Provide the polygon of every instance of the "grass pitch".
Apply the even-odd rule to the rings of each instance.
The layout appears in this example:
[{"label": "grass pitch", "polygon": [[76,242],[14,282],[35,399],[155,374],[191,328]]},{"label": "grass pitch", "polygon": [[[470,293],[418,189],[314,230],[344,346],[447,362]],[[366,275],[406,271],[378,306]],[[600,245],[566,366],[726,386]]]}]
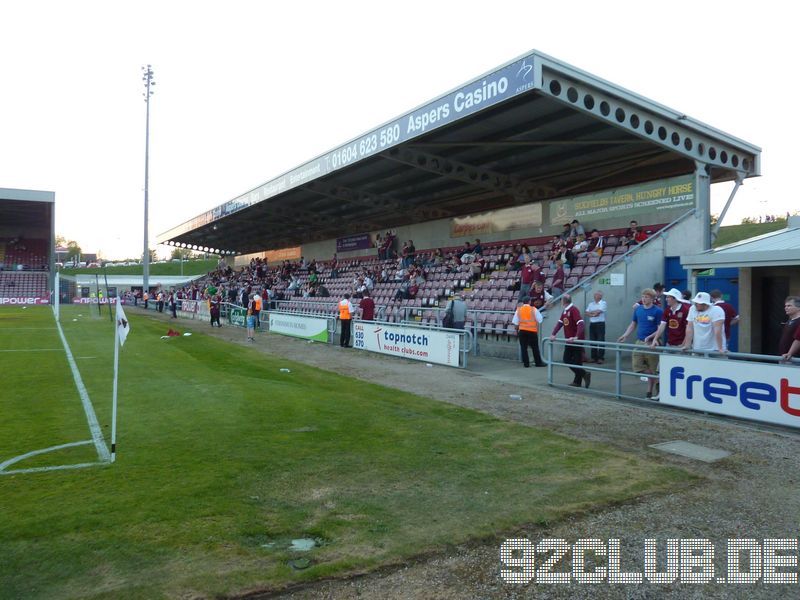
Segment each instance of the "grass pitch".
[{"label": "grass pitch", "polygon": [[[225,595],[370,569],[472,539],[493,537],[525,523],[548,522],[564,515],[687,483],[688,474],[599,446],[580,442],[471,411],[264,355],[253,348],[233,345],[202,334],[160,340],[169,325],[129,311],[132,330],[120,355],[118,456],[116,464],[72,470],[0,475],[0,598],[145,598]],[[0,350],[25,350],[2,353],[0,462],[36,449],[91,439],[84,413],[59,339],[49,307],[0,310]],[[110,437],[113,329],[106,313],[84,307],[62,307],[62,325],[107,441]],[[63,465],[98,460],[94,446],[86,445],[40,455],[13,465],[17,468]],[[291,539],[313,537],[319,545],[305,554],[288,549]]]}]

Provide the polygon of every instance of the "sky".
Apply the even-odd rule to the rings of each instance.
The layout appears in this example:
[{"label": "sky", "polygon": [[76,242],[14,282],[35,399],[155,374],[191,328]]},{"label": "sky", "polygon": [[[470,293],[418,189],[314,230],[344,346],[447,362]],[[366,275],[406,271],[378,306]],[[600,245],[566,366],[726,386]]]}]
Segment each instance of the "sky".
[{"label": "sky", "polygon": [[[269,1],[27,1],[0,0],[0,56],[4,57],[0,99],[0,187],[55,191],[57,233],[108,259],[139,258],[143,250],[145,115],[141,66],[151,63],[155,76],[150,125],[149,232],[151,248],[157,235],[237,196],[534,48],[762,148],[762,177],[744,181],[724,223],[738,223],[745,216],[786,213],[800,208],[792,177],[792,139],[800,138],[800,120],[791,113],[798,84],[790,82],[800,45],[793,20],[763,4],[726,1],[652,3],[620,1],[560,3],[458,0],[385,2]],[[712,185],[712,212],[720,212],[734,184]]]}]

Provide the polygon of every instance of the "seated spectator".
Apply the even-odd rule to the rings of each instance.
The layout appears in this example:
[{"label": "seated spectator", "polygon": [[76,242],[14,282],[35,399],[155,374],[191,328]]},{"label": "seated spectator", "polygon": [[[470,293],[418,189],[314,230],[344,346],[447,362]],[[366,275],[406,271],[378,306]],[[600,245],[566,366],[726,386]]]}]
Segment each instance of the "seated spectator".
[{"label": "seated spectator", "polygon": [[551,293],[555,296],[559,296],[564,292],[566,277],[565,272],[563,267],[564,265],[563,261],[557,259],[556,264],[556,269],[553,275],[553,279],[551,287]]},{"label": "seated spectator", "polygon": [[587,254],[592,254],[597,256],[601,256],[603,252],[605,241],[597,229],[593,229],[590,235],[591,235],[587,249]]},{"label": "seated spectator", "polygon": [[578,235],[575,243],[572,250],[575,255],[579,257],[583,256],[587,251],[590,243],[586,240],[584,235]]},{"label": "seated spectator", "polygon": [[473,254],[480,256],[483,254],[483,249],[480,241],[481,240],[476,238],[475,243],[475,244],[472,249]]},{"label": "seated spectator", "polygon": [[640,244],[646,240],[648,236],[639,226],[637,221],[632,220],[628,229],[620,241],[622,246],[628,247]]},{"label": "seated spectator", "polygon": [[545,290],[544,285],[541,281],[536,281],[534,284],[529,296],[531,300],[531,305],[536,307],[540,311],[547,308],[550,301],[554,297]]},{"label": "seated spectator", "polygon": [[570,226],[570,236],[576,238],[579,236],[585,236],[585,230],[583,226],[579,222],[577,219],[574,219]]},{"label": "seated spectator", "polygon": [[560,238],[563,241],[565,241],[571,237],[571,226],[568,222],[563,225],[563,229]]}]

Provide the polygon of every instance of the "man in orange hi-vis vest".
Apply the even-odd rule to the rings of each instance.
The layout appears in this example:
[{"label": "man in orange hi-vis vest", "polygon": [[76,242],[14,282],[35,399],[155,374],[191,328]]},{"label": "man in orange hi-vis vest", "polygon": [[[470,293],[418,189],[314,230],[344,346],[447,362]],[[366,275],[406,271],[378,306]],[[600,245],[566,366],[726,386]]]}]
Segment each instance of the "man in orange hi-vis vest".
[{"label": "man in orange hi-vis vest", "polygon": [[342,300],[338,302],[339,316],[341,323],[340,346],[343,347],[349,347],[350,345],[352,316],[354,309],[349,299],[351,295],[345,294]]},{"label": "man in orange hi-vis vest", "polygon": [[522,360],[524,367],[528,368],[530,365],[528,351],[529,345],[532,349],[534,358],[535,366],[540,367],[546,366],[541,357],[538,338],[539,325],[542,321],[543,317],[536,307],[531,305],[531,300],[529,296],[524,296],[520,301],[522,305],[517,308],[514,316],[512,322],[517,328]]}]

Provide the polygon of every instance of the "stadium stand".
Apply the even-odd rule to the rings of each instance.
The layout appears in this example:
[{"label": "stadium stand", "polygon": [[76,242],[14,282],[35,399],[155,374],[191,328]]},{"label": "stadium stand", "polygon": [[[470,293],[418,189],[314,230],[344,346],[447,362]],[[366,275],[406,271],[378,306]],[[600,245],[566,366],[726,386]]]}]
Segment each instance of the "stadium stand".
[{"label": "stadium stand", "polygon": [[25,297],[47,297],[48,279],[47,272],[23,272],[5,271],[0,273],[0,298]]},{"label": "stadium stand", "polygon": [[[468,307],[466,326],[486,338],[509,340],[517,334],[511,322],[519,293],[519,256],[528,247],[534,261],[542,267],[546,289],[550,289],[555,269],[553,250],[553,236],[484,243],[482,256],[476,262],[461,262],[462,246],[421,250],[415,255],[418,272],[423,278],[414,297],[399,297],[404,273],[398,259],[387,260],[374,257],[321,261],[305,267],[285,260],[281,265],[268,267],[258,258],[237,272],[229,268],[216,271],[195,282],[193,291],[187,288],[181,291],[188,297],[206,297],[207,286],[222,288],[227,298],[231,288],[271,295],[273,305],[283,311],[332,316],[337,314],[337,302],[345,293],[354,294],[359,275],[368,275],[375,281],[370,294],[376,305],[376,321],[392,322],[411,321],[430,326],[440,326],[442,311],[447,300],[461,293]],[[629,249],[622,245],[625,229],[614,229],[600,232],[606,243],[601,255],[580,253],[571,269],[566,269],[565,291],[577,286],[606,266],[622,258]],[[330,294],[326,298],[310,294],[309,279],[312,271],[316,272],[318,285],[324,286]],[[645,227],[651,237],[666,225],[660,224]],[[359,303],[359,298],[352,298],[354,304]],[[289,289],[293,279],[295,289]],[[233,297],[242,298],[240,292]]]},{"label": "stadium stand", "polygon": [[0,270],[42,270],[48,267],[48,244],[47,240],[39,239],[0,238]]}]

